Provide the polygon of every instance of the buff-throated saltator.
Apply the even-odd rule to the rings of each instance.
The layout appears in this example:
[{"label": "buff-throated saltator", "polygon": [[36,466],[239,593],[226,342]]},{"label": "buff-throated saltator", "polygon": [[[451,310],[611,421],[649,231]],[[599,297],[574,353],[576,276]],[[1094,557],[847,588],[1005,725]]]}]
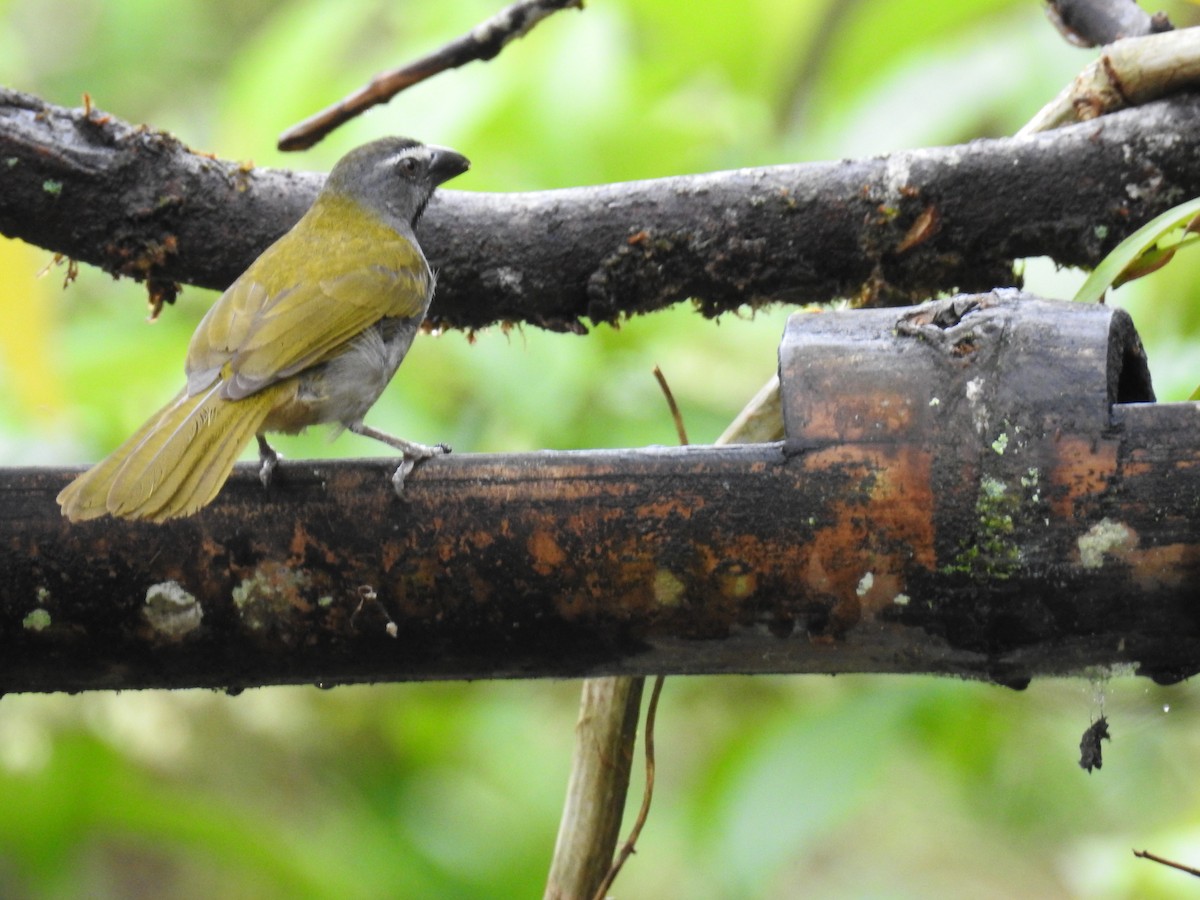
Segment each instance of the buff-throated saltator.
[{"label": "buff-throated saltator", "polygon": [[73,522],[108,515],[156,521],[192,514],[214,499],[251,436],[258,438],[265,484],[278,457],[263,438],[266,432],[297,433],[312,424],[329,423],[383,441],[404,454],[396,486],[415,461],[447,450],[393,438],[364,424],[363,419],[397,370],[427,312],[435,279],[416,239],[413,228],[438,185],[466,171],[470,162],[455,151],[393,136],[353,149],[336,164],[311,208],[290,231],[263,252],[206,313],[190,341],[186,362],[187,387],[114,452],[73,481],[57,496],[64,515]]}]

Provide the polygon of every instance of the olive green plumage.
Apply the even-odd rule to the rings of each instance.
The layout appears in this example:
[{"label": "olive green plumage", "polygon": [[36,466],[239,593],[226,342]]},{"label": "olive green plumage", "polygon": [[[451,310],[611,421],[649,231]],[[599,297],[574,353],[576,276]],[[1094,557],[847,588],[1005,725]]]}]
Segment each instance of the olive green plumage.
[{"label": "olive green plumage", "polygon": [[467,159],[452,151],[391,137],[358,148],[338,162],[312,207],[289,232],[265,251],[208,311],[191,339],[186,360],[187,387],[114,452],[72,482],[57,496],[64,515],[73,522],[106,515],[158,521],[193,513],[214,499],[244,447],[257,435],[264,454],[264,481],[276,459],[261,436],[268,431],[295,433],[312,424],[330,423],[378,438],[416,459],[439,451],[374,432],[361,421],[396,371],[427,311],[434,280],[412,230],[436,186],[467,169]]}]

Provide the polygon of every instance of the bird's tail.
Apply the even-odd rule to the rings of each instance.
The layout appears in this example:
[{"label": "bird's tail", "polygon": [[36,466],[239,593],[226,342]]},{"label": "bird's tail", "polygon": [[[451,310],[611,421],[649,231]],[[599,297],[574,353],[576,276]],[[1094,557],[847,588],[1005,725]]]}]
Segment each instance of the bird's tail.
[{"label": "bird's tail", "polygon": [[107,514],[125,518],[161,521],[195,512],[213,500],[228,477],[238,456],[277,404],[280,384],[234,402],[220,397],[220,381],[215,387],[191,397],[184,390],[110,455],[74,480],[56,497],[64,516],[73,521],[92,519]]}]

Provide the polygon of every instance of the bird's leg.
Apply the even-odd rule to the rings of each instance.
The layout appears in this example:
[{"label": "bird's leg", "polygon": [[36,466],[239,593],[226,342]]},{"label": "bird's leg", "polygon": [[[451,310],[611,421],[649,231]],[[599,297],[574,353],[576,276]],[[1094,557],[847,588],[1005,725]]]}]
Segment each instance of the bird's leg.
[{"label": "bird's leg", "polygon": [[359,422],[347,426],[348,430],[355,434],[368,437],[377,440],[402,452],[405,457],[420,460],[450,453],[452,448],[445,444],[440,444],[431,446],[410,441],[390,435]]},{"label": "bird's leg", "polygon": [[352,433],[372,438],[398,450],[403,454],[402,462],[393,474],[392,483],[398,496],[402,493],[406,476],[412,472],[417,462],[434,457],[451,453],[451,448],[444,443],[430,446],[397,438],[359,422],[347,426]]},{"label": "bird's leg", "polygon": [[269,444],[263,435],[256,435],[261,463],[259,474],[259,478],[265,488],[269,487],[273,473],[281,457]]}]

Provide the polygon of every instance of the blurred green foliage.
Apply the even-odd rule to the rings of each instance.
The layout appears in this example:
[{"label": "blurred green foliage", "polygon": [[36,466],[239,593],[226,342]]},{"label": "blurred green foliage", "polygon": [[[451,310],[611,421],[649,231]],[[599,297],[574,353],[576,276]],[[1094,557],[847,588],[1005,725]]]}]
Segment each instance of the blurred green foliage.
[{"label": "blurred green foliage", "polygon": [[[877,152],[1012,133],[1094,55],[1065,45],[1029,0],[753,0],[745,3],[603,0],[555,16],[497,58],[441,76],[353,123],[301,158],[278,155],[273,142],[281,130],[368,80],[464,31],[498,8],[498,1],[264,0],[0,0],[0,83],[73,106],[85,91],[105,111],[172,130],[193,147],[260,164],[326,169],[346,148],[385,133],[405,133],[462,150],[475,164],[455,189],[514,191]],[[1132,846],[1200,863],[1200,791],[1190,769],[1200,746],[1189,687],[1157,688],[1142,680],[1040,682],[1024,692],[921,677],[671,679],[659,715],[658,793],[640,847],[613,890],[619,898],[1176,896],[1187,877],[1132,858]],[[538,896],[549,860],[566,782],[578,685],[521,682],[252,690],[237,697],[201,692],[6,697],[0,705],[0,897],[324,898]],[[371,422],[421,441],[447,441],[463,452],[674,443],[674,430],[650,371],[662,365],[696,442],[712,440],[772,371],[786,310],[709,323],[683,307],[577,337],[528,330],[421,338]],[[149,328],[140,287],[86,269],[65,293],[45,251],[0,241],[0,288],[6,325],[0,332],[0,458],[7,464],[98,459],[177,389],[186,339],[213,296],[191,288]],[[1131,310],[1145,338],[1161,398],[1183,399],[1195,382],[1200,320],[1194,253],[1112,296]],[[1103,770],[1087,776],[1076,765],[1079,734],[1103,709],[1113,724]],[[359,438],[312,435],[280,442],[291,457],[377,453]],[[1034,259],[1026,270],[1031,289],[1069,298],[1084,277]],[[1178,25],[1196,22],[1195,6],[1167,4]]]}]

